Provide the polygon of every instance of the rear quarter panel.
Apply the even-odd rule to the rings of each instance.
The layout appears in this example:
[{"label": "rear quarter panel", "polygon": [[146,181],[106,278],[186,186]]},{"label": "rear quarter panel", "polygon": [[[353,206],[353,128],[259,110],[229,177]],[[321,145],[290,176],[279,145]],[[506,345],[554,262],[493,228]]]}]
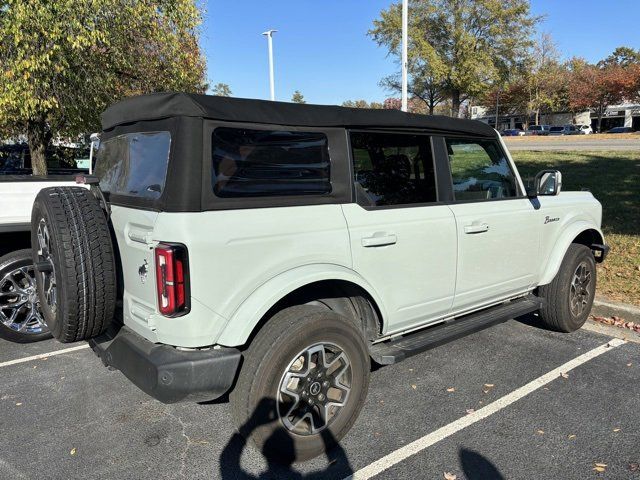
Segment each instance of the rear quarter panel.
[{"label": "rear quarter panel", "polygon": [[163,343],[192,347],[215,344],[223,330],[227,339],[242,338],[246,332],[246,325],[259,321],[255,318],[234,318],[234,322],[228,322],[254,292],[274,278],[301,266],[321,264],[338,266],[350,269],[352,264],[347,226],[340,205],[325,205],[275,208],[225,210],[193,213],[159,213],[153,232],[153,241],[180,242],[187,246],[189,254],[190,284],[192,311],[185,316],[171,319],[157,317],[155,323],[157,339]]}]

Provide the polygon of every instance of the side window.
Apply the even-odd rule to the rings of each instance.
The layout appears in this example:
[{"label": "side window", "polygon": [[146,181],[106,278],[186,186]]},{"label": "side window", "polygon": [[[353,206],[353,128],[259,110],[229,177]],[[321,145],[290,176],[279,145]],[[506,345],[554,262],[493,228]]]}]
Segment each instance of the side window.
[{"label": "side window", "polygon": [[219,197],[244,197],[327,194],[331,192],[330,165],[327,136],[321,133],[293,131],[269,130],[257,130],[220,127],[212,132],[213,191]]},{"label": "side window", "polygon": [[352,132],[350,135],[352,150],[357,198],[360,204],[374,206],[428,203],[437,201],[436,187],[430,137],[423,135],[365,132]]},{"label": "side window", "polygon": [[507,198],[517,197],[518,193],[516,179],[504,154],[496,141],[490,140],[472,140],[446,139],[453,182],[453,187],[455,200],[466,201]]}]

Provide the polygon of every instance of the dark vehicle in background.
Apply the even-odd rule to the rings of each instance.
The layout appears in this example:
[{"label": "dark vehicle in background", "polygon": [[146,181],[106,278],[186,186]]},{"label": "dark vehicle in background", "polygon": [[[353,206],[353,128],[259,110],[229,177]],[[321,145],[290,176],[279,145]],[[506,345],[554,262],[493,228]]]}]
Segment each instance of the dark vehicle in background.
[{"label": "dark vehicle in background", "polygon": [[525,134],[524,130],[518,129],[506,129],[501,132],[502,137],[503,136],[524,136]]},{"label": "dark vehicle in background", "polygon": [[632,133],[633,131],[632,127],[615,127],[605,132],[608,133],[613,134],[628,133]]},{"label": "dark vehicle in background", "polygon": [[526,131],[526,135],[531,136],[529,135],[538,136],[545,136],[549,135],[550,127],[549,125],[530,125]]},{"label": "dark vehicle in background", "polygon": [[578,129],[573,125],[565,125],[563,126],[554,126],[550,127],[549,131],[549,135],[553,136],[564,135],[575,135],[579,133]]}]

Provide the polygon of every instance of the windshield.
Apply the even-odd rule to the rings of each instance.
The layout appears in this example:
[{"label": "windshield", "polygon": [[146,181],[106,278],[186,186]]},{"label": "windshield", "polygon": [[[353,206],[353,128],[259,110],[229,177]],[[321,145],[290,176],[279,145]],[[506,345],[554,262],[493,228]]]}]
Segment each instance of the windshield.
[{"label": "windshield", "polygon": [[552,132],[560,132],[564,130],[564,127],[551,127],[550,130]]},{"label": "windshield", "polygon": [[164,187],[169,157],[171,138],[169,131],[156,132],[134,133],[121,135],[107,140],[100,143],[97,155],[95,175],[100,179],[100,190],[113,194],[154,199],[160,198]]}]

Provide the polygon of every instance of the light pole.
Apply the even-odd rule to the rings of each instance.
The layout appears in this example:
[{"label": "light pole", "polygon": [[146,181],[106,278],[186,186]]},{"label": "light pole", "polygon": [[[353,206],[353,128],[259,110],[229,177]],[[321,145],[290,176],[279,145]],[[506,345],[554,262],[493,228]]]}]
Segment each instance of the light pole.
[{"label": "light pole", "polygon": [[272,44],[273,33],[277,32],[277,30],[271,29],[261,34],[266,36],[268,40],[269,69],[270,93],[270,100],[275,101],[275,87],[274,76],[273,53],[273,42]]},{"label": "light pole", "polygon": [[402,111],[406,112],[408,108],[408,100],[407,96],[408,82],[408,71],[407,73],[408,65],[408,0],[403,0],[402,7],[402,56],[401,60],[402,64],[402,105],[401,107]]}]

